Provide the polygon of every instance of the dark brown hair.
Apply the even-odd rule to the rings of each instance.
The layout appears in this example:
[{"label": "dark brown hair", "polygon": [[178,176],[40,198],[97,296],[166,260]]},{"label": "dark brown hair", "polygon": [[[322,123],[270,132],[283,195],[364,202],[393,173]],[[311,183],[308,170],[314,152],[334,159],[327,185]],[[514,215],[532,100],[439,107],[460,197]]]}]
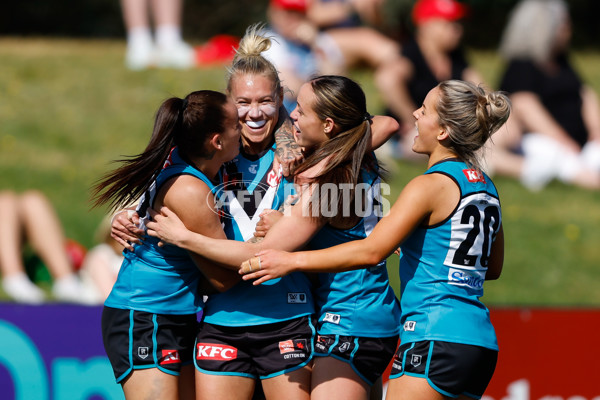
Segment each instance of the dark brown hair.
[{"label": "dark brown hair", "polygon": [[220,133],[224,131],[225,111],[224,107],[227,102],[227,97],[223,93],[207,90],[191,92],[183,99],[175,97],[170,98],[163,102],[156,114],[152,136],[145,150],[140,154],[116,161],[121,163],[121,166],[103,176],[92,188],[92,197],[94,206],[108,204],[113,209],[129,204],[138,199],[148,188],[152,181],[161,170],[172,148],[178,146],[181,156],[187,160],[195,158],[209,156],[206,152],[205,143],[211,133]]}]

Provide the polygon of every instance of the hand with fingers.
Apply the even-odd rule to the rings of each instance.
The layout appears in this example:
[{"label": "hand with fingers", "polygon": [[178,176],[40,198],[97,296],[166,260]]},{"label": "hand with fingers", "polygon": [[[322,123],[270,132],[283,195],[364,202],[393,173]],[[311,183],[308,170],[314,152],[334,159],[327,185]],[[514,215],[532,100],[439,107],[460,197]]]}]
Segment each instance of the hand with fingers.
[{"label": "hand with fingers", "polygon": [[238,272],[243,275],[242,279],[247,280],[255,280],[252,285],[258,285],[269,280],[282,277],[294,271],[294,253],[275,250],[263,250],[256,254],[257,255],[242,263]]},{"label": "hand with fingers", "polygon": [[111,220],[111,237],[128,250],[133,251],[133,244],[141,244],[141,238],[144,234],[144,230],[139,228],[140,218],[136,211],[129,209],[125,209],[116,213]]},{"label": "hand with fingers", "polygon": [[183,247],[182,243],[190,232],[178,216],[167,207],[163,206],[158,212],[152,209],[148,209],[152,220],[146,223],[147,233],[150,236],[160,239],[159,247],[165,244],[171,244],[179,247]]}]

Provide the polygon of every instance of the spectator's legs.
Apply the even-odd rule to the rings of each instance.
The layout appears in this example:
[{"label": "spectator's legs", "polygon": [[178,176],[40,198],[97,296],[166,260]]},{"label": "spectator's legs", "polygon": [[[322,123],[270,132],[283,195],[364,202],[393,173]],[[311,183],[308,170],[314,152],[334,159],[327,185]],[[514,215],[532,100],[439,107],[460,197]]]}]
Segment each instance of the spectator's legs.
[{"label": "spectator's legs", "polygon": [[42,303],[45,297],[43,292],[31,282],[25,273],[25,269],[22,257],[22,237],[21,222],[19,218],[18,205],[19,198],[14,192],[0,192],[0,271],[2,275],[2,288],[10,297],[19,302],[34,304]]},{"label": "spectator's legs", "polygon": [[148,3],[147,0],[121,0],[121,5],[127,36],[126,66],[133,70],[144,69],[154,64],[154,45],[150,27]]},{"label": "spectator's legs", "polygon": [[22,195],[20,205],[20,212],[26,236],[34,250],[46,265],[53,279],[52,293],[58,300],[81,303],[89,303],[89,297],[73,271],[73,267],[65,248],[65,237],[59,220],[51,204],[43,194],[37,191],[28,191]]},{"label": "spectator's legs", "polygon": [[339,28],[327,30],[327,34],[330,35],[337,44],[344,57],[347,67],[356,65],[360,63],[364,63],[373,68],[377,68],[387,62],[399,58],[400,54],[400,46],[393,40],[373,29],[366,27],[358,27],[354,28]]},{"label": "spectator's legs", "polygon": [[183,5],[181,0],[152,0],[152,14],[156,28],[157,64],[160,67],[185,68],[192,67],[195,62],[193,49],[183,41],[181,27],[182,9]]}]

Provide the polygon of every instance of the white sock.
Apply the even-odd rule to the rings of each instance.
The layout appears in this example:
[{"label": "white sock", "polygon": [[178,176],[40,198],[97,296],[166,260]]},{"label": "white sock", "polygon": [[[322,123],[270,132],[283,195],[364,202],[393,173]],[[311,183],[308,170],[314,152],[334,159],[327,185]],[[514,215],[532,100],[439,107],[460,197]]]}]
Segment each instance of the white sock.
[{"label": "white sock", "polygon": [[581,155],[582,160],[586,167],[590,169],[595,171],[600,172],[600,141],[592,141],[594,142],[589,142],[585,144],[582,150]]},{"label": "white sock", "polygon": [[181,29],[179,26],[171,25],[161,25],[156,28],[156,42],[158,47],[165,48],[169,48],[174,46],[183,42],[181,31]]},{"label": "white sock", "polygon": [[52,293],[55,298],[60,301],[83,304],[95,304],[94,294],[87,291],[82,283],[75,274],[70,274],[54,281],[52,289]]},{"label": "white sock", "polygon": [[127,43],[130,48],[150,48],[153,44],[153,40],[151,32],[148,27],[137,27],[133,28],[127,32]]}]

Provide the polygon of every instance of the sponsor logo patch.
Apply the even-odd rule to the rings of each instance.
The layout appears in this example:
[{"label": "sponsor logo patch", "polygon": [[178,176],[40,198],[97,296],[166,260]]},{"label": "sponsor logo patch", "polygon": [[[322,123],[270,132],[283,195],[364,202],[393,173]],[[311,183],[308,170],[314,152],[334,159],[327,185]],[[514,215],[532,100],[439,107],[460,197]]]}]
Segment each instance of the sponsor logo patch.
[{"label": "sponsor logo patch", "polygon": [[162,365],[180,363],[181,361],[177,350],[162,350],[162,356],[159,363]]},{"label": "sponsor logo patch", "polygon": [[280,353],[283,354],[292,352],[305,351],[306,347],[306,339],[296,339],[292,340],[280,341],[279,344]]},{"label": "sponsor logo patch", "polygon": [[287,299],[288,304],[303,304],[307,303],[307,297],[305,293],[288,293],[288,301]]},{"label": "sponsor logo patch", "polygon": [[479,290],[483,289],[483,285],[485,280],[485,270],[481,271],[470,271],[453,268],[450,268],[448,274],[448,280],[449,284],[460,286],[465,286],[474,289]]},{"label": "sponsor logo patch", "polygon": [[284,354],[283,359],[302,358],[306,358],[307,354],[307,343],[306,339],[292,339],[294,340],[280,341],[279,344],[280,354]]},{"label": "sponsor logo patch", "polygon": [[486,181],[484,175],[479,171],[472,169],[464,169],[463,172],[469,182],[474,183],[478,182],[485,183],[486,183]]},{"label": "sponsor logo patch", "polygon": [[225,345],[219,345],[211,343],[196,343],[196,359],[201,360],[214,360],[225,361],[232,360],[237,358],[237,348]]},{"label": "sponsor logo patch", "polygon": [[414,321],[406,321],[403,327],[404,331],[414,331],[416,326],[416,322]]},{"label": "sponsor logo patch", "polygon": [[328,322],[336,324],[339,324],[341,319],[341,317],[339,314],[327,313],[326,313],[324,318],[323,320],[324,322]]},{"label": "sponsor logo patch", "polygon": [[282,174],[278,172],[271,169],[267,175],[267,184],[271,187],[276,187],[280,182],[282,178]]}]

